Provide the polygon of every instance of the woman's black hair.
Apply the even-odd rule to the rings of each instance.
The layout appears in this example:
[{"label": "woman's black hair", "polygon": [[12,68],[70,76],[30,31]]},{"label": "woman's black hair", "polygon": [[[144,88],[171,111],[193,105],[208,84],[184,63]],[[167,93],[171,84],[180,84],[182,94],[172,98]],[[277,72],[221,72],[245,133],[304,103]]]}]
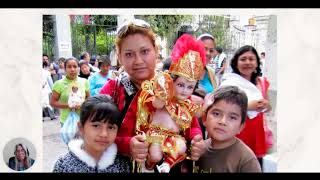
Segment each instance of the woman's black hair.
[{"label": "woman's black hair", "polygon": [[81,125],[84,126],[85,122],[89,121],[94,122],[98,121],[101,122],[107,122],[111,124],[116,124],[119,128],[121,124],[120,115],[120,113],[116,105],[113,101],[111,97],[108,95],[100,94],[102,95],[98,95],[90,97],[81,105],[80,120]]},{"label": "woman's black hair", "polygon": [[255,48],[251,46],[247,45],[245,45],[238,49],[231,60],[230,64],[233,70],[233,72],[240,75],[239,69],[237,67],[238,61],[240,56],[245,53],[248,52],[252,52],[256,57],[257,62],[257,66],[256,71],[252,73],[251,79],[250,81],[254,84],[256,85],[256,78],[260,75],[261,71],[260,64],[260,59],[258,54]]},{"label": "woman's black hair", "polygon": [[80,60],[79,62],[79,66],[81,69],[81,66],[86,64],[86,65],[90,67],[89,64],[90,63],[85,60]]},{"label": "woman's black hair", "polygon": [[169,70],[172,60],[171,57],[169,57],[163,61],[163,66],[162,71]]},{"label": "woman's black hair", "polygon": [[64,62],[64,67],[66,70],[67,64],[70,60],[75,60],[78,66],[79,66],[79,62],[78,61],[75,57],[73,57],[66,59]]},{"label": "woman's black hair", "polygon": [[101,69],[99,68],[103,65],[101,64],[106,64],[110,66],[111,65],[111,61],[109,57],[107,55],[103,55],[99,57],[98,60],[98,68]]}]

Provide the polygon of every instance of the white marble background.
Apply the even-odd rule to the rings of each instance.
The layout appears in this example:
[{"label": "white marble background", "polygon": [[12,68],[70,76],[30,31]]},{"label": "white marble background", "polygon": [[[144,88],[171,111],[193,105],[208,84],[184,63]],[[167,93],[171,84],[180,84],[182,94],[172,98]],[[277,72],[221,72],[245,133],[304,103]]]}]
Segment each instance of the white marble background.
[{"label": "white marble background", "polygon": [[277,15],[278,29],[278,84],[277,116],[278,126],[277,138],[278,146],[278,172],[307,172],[320,171],[320,155],[319,150],[320,146],[318,138],[320,134],[320,75],[319,71],[320,59],[320,9],[217,9],[128,9],[0,9],[0,46],[1,58],[0,63],[1,71],[0,82],[1,86],[0,91],[0,117],[1,121],[0,128],[0,172],[13,172],[4,164],[2,151],[7,142],[14,138],[23,137],[34,143],[37,150],[36,163],[27,172],[42,172],[42,156],[43,151],[42,142],[42,123],[40,101],[40,77],[42,49],[42,14],[151,14],[236,14],[249,16],[254,15],[264,15],[273,14]]}]

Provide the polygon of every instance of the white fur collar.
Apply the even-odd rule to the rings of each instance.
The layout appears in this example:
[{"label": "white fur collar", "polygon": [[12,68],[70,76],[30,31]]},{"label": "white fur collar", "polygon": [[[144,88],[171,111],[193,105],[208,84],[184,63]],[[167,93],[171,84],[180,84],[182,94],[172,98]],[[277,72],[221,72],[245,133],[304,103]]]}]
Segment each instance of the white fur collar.
[{"label": "white fur collar", "polygon": [[[81,147],[83,143],[83,139],[74,139],[70,141],[68,145],[69,146],[69,150],[75,154],[80,160],[84,162],[89,166],[95,168],[97,165],[96,160],[84,150]],[[108,167],[113,164],[115,159],[117,155],[117,145],[114,143],[110,145],[110,146],[103,154],[100,159],[98,163],[98,169],[104,169]]]}]

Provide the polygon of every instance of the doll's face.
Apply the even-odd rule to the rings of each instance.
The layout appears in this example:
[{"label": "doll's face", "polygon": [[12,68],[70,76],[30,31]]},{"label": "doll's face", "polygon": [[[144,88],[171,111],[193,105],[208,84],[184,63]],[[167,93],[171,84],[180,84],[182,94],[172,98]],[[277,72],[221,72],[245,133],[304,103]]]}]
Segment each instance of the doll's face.
[{"label": "doll's face", "polygon": [[190,96],[191,96],[195,88],[197,81],[190,81],[182,77],[178,77],[174,82],[175,93],[175,97],[180,100],[185,100]]},{"label": "doll's face", "polygon": [[72,90],[75,94],[77,92],[78,88],[76,87],[72,87]]}]

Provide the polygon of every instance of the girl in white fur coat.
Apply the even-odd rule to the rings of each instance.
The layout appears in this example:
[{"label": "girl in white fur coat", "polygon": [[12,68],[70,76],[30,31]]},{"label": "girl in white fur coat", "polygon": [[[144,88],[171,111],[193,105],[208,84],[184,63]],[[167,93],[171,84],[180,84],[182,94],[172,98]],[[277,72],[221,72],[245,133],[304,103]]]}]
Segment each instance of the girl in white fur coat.
[{"label": "girl in white fur coat", "polygon": [[110,96],[104,95],[99,95],[97,96],[89,97],[81,106],[80,120],[78,123],[79,131],[81,138],[71,140],[68,145],[69,149],[68,153],[57,160],[54,166],[53,172],[74,173],[95,173],[93,172],[102,173],[130,173],[129,164],[129,159],[117,153],[117,145],[114,143],[120,123],[119,118],[120,114],[116,106],[113,102]]}]

